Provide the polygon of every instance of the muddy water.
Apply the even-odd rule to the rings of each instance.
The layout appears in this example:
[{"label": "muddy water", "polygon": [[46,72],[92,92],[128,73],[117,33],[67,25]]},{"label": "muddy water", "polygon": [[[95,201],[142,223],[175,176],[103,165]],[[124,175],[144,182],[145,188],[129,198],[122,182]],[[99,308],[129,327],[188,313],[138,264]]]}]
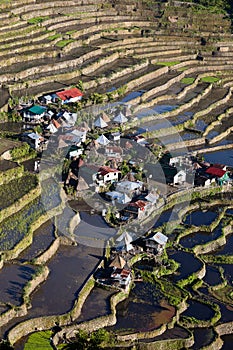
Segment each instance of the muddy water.
[{"label": "muddy water", "polygon": [[48,221],[43,224],[34,232],[33,237],[33,243],[27,249],[22,252],[18,258],[19,260],[28,261],[36,257],[47,249],[54,240],[55,238],[54,234],[55,230],[55,226],[54,225],[51,221]]},{"label": "muddy water", "polygon": [[28,318],[49,315],[65,313],[70,310],[75,299],[76,294],[80,289],[87,278],[92,272],[99,262],[103,252],[99,249],[78,245],[80,246],[62,246],[54,258],[50,261],[48,265],[50,272],[48,279],[32,296],[32,307],[29,311]]},{"label": "muddy water", "polygon": [[162,298],[158,289],[157,291],[155,286],[148,283],[136,283],[135,287],[130,293],[129,298],[125,300],[117,305],[117,322],[115,326],[111,327],[114,330],[126,329],[130,332],[141,331],[146,331],[155,329],[171,320],[175,313],[175,308],[166,303]]},{"label": "muddy water", "polygon": [[99,287],[95,287],[91,292],[85,302],[83,306],[81,314],[79,318],[78,319],[78,323],[81,322],[85,321],[101,316],[109,314],[111,312],[110,307],[110,297],[116,292],[112,291],[105,290]]},{"label": "muddy water", "polygon": [[14,305],[20,305],[22,302],[22,297],[23,289],[26,283],[31,279],[33,274],[34,274],[35,270],[32,266],[28,265],[6,264],[0,271],[0,288],[1,292],[0,297],[0,303],[10,303]]},{"label": "muddy water", "polygon": [[[189,337],[190,335],[190,333],[185,329],[179,326],[175,326],[171,329],[167,329],[164,333],[159,336],[155,337],[153,340],[157,341],[175,339],[184,339]],[[151,342],[151,339],[145,340],[147,339],[141,341],[146,342]],[[140,343],[140,340],[139,341]]]}]

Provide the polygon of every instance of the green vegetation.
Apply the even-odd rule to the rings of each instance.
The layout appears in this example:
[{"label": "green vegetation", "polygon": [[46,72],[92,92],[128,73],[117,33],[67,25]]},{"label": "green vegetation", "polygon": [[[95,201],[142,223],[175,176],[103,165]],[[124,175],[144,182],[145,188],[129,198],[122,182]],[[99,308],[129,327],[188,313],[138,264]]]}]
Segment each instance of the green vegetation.
[{"label": "green vegetation", "polygon": [[30,24],[37,24],[41,23],[45,20],[49,19],[49,17],[47,16],[43,16],[45,17],[37,17],[29,19],[28,22]]},{"label": "green vegetation", "polygon": [[12,157],[12,160],[16,161],[23,160],[31,158],[33,158],[37,155],[36,151],[31,148],[27,143],[22,143],[22,145],[18,147],[13,148],[10,152]]},{"label": "green vegetation", "polygon": [[49,36],[47,39],[50,41],[52,41],[56,39],[61,37],[61,34],[56,34]]},{"label": "green vegetation", "polygon": [[180,63],[180,61],[170,61],[166,62],[158,62],[154,64],[159,65],[170,67]]},{"label": "green vegetation", "polygon": [[164,295],[170,304],[174,306],[177,306],[184,300],[188,297],[188,292],[184,290],[178,286],[168,280],[164,278],[161,278],[157,280],[158,287]]},{"label": "green vegetation", "polygon": [[3,221],[0,228],[0,240],[1,244],[0,246],[0,250],[7,250],[11,249],[18,243],[28,234],[31,224],[37,220],[44,212],[44,210],[39,198],[38,198],[31,202],[22,209]]},{"label": "green vegetation", "polygon": [[186,84],[192,84],[195,80],[195,78],[191,77],[186,77],[182,79],[181,82],[181,83]]},{"label": "green vegetation", "polygon": [[11,181],[6,184],[0,186],[0,210],[1,210],[11,205],[22,197],[36,187],[38,182],[36,176],[28,173],[21,177],[15,179]]},{"label": "green vegetation", "polygon": [[200,11],[202,10],[207,11],[214,13],[224,13],[227,11],[231,10],[232,6],[232,1],[230,0],[193,0],[193,3],[197,4],[200,6],[196,8],[194,6],[193,10]]},{"label": "green vegetation", "polygon": [[69,44],[70,43],[74,41],[73,39],[65,39],[67,40],[62,40],[57,42],[56,45],[57,47],[62,48]]},{"label": "green vegetation", "polygon": [[201,78],[202,83],[203,82],[210,83],[215,83],[219,81],[220,79],[220,78],[212,76],[208,76]]},{"label": "green vegetation", "polygon": [[77,350],[75,349],[84,350],[95,350],[102,349],[104,345],[109,345],[110,339],[110,333],[108,332],[104,329],[100,329],[96,331],[95,331],[89,335],[86,331],[81,330],[77,333],[76,338],[72,343],[66,345],[61,349],[68,350]]},{"label": "green vegetation", "polygon": [[25,345],[24,350],[47,350],[51,349],[52,350],[53,348],[50,343],[50,338],[52,335],[52,331],[42,331],[40,332],[32,333],[29,337]]}]

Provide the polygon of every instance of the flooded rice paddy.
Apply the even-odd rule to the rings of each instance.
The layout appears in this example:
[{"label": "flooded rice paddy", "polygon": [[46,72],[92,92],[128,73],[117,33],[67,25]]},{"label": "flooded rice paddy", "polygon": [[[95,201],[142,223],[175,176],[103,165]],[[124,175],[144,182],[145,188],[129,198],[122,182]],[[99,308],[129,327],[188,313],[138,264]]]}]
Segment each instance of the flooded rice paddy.
[{"label": "flooded rice paddy", "polygon": [[159,290],[156,290],[155,286],[147,283],[136,283],[135,287],[131,291],[129,297],[125,300],[117,305],[117,322],[115,326],[111,327],[111,329],[120,331],[125,332],[126,328],[131,334],[136,331],[141,332],[155,329],[168,322],[169,322],[175,313],[175,308],[168,304],[161,296]]}]

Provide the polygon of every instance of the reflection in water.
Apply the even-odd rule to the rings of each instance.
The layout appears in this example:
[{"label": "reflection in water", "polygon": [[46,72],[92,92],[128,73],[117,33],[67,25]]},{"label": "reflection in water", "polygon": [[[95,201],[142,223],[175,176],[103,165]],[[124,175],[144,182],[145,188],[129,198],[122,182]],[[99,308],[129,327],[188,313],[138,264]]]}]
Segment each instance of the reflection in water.
[{"label": "reflection in water", "polygon": [[184,316],[193,317],[200,320],[207,320],[213,317],[214,316],[214,312],[212,308],[207,305],[197,301],[193,300],[189,300],[188,302],[189,306],[188,306],[187,310],[185,310],[183,314]]},{"label": "reflection in water", "polygon": [[193,330],[194,336],[194,342],[195,342],[192,348],[194,350],[198,350],[205,346],[206,346],[211,343],[214,339],[214,332],[213,328],[196,328]]},{"label": "reflection in water", "polygon": [[171,320],[175,313],[175,308],[169,305],[162,297],[159,290],[157,290],[155,286],[148,283],[137,283],[134,289],[130,293],[129,298],[125,300],[117,305],[117,321],[116,325],[111,328],[116,330],[125,329],[131,332],[140,331],[146,331],[155,329]]},{"label": "reflection in water", "polygon": [[216,212],[208,210],[209,211],[203,211],[197,210],[199,211],[194,211],[188,215],[187,216],[185,219],[184,224],[191,225],[199,226],[204,225],[209,225],[216,219],[218,214]]}]

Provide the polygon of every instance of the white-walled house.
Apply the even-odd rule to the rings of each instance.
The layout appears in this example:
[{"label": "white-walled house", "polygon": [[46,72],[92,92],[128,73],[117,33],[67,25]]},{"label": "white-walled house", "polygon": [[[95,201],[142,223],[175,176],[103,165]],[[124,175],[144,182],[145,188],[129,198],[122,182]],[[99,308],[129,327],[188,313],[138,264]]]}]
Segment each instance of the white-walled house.
[{"label": "white-walled house", "polygon": [[178,173],[174,175],[173,182],[174,185],[180,185],[185,183],[186,181],[186,172],[183,170],[181,170],[177,172]]},{"label": "white-walled house", "polygon": [[143,182],[137,181],[139,182],[135,182],[126,180],[127,181],[122,181],[117,183],[116,187],[116,191],[121,192],[127,194],[131,199],[134,194],[139,194],[143,186]]},{"label": "white-walled house", "polygon": [[25,110],[24,109],[23,115],[23,119],[26,121],[39,123],[41,121],[45,114],[46,110],[46,108],[38,105],[34,105],[29,108]]},{"label": "white-walled house", "polygon": [[99,186],[103,186],[108,184],[110,183],[117,182],[121,173],[118,169],[113,169],[107,166],[103,166],[101,167],[100,167],[94,178],[96,182]]}]

